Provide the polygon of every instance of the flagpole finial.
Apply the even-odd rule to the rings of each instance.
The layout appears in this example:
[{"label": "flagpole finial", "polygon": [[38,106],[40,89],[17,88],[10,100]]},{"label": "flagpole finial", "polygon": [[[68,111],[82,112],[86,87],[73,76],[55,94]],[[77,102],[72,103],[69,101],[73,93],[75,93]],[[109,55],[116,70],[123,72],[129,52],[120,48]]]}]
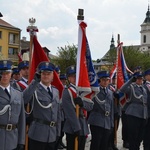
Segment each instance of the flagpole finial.
[{"label": "flagpole finial", "polygon": [[120,41],[120,34],[118,34],[117,44],[118,43],[119,45]]},{"label": "flagpole finial", "polygon": [[36,21],[36,19],[32,17],[33,18],[29,18],[29,22],[30,24],[27,28],[27,32],[31,33],[30,34],[30,35],[34,35],[37,34],[35,33],[39,31],[38,30],[37,26],[34,25]]},{"label": "flagpole finial", "polygon": [[78,13],[77,20],[84,20],[84,9],[78,9]]}]

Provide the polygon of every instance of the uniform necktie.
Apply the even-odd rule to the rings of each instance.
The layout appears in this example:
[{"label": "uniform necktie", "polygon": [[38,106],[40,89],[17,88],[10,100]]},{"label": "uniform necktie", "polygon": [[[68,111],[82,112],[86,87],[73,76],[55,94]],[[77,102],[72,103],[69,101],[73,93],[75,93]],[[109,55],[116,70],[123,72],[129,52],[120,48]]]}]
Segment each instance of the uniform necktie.
[{"label": "uniform necktie", "polygon": [[107,89],[103,88],[104,94],[106,94],[106,90]]},{"label": "uniform necktie", "polygon": [[49,87],[47,87],[48,92],[51,97],[52,99],[53,97],[53,95]]},{"label": "uniform necktie", "polygon": [[9,97],[10,99],[10,95],[6,87],[5,90],[4,90]]}]

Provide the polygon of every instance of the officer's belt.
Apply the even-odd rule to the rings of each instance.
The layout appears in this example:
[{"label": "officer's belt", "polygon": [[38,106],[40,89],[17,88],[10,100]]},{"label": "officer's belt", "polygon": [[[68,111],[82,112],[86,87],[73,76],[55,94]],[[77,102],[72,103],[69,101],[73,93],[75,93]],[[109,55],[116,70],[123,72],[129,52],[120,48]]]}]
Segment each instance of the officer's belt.
[{"label": "officer's belt", "polygon": [[0,123],[0,128],[3,129],[8,130],[6,131],[10,131],[13,130],[17,128],[17,125],[9,124],[5,125],[1,125]]},{"label": "officer's belt", "polygon": [[41,124],[47,125],[51,127],[57,126],[56,125],[57,123],[53,121],[48,122],[50,121],[48,121],[36,118],[32,119],[36,122],[40,123]]}]

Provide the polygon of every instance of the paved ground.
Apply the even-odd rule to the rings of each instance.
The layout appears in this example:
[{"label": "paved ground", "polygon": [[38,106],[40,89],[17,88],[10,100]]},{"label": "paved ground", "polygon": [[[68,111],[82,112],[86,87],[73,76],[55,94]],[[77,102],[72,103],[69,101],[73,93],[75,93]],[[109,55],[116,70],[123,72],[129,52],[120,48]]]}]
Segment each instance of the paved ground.
[{"label": "paved ground", "polygon": [[[122,139],[121,132],[121,128],[122,126],[120,121],[119,127],[117,133],[117,146],[119,150],[129,150],[124,148],[122,146]],[[90,146],[90,142],[91,136],[89,135],[87,139],[86,146],[85,145],[85,150],[89,150]],[[65,144],[65,137],[63,137],[63,140]],[[141,143],[141,147],[140,150],[143,150],[142,145]]]}]

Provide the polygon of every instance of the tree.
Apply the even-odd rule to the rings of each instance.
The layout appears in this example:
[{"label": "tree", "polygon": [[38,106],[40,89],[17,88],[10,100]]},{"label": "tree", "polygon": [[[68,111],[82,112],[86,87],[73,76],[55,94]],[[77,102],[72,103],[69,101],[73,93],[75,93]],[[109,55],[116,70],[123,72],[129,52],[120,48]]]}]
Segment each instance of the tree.
[{"label": "tree", "polygon": [[65,44],[65,47],[58,47],[58,54],[57,52],[58,57],[55,59],[53,59],[53,62],[60,67],[61,73],[65,73],[67,67],[71,65],[76,65],[77,48],[77,46],[73,44],[74,45],[68,45],[66,46]]},{"label": "tree", "polygon": [[[140,66],[141,66],[143,71],[149,68],[150,68],[150,54],[147,50],[147,52],[141,52],[139,49],[139,47],[130,46],[126,47],[128,46],[125,47],[124,45],[123,49],[125,60],[127,65],[129,69],[133,71],[135,67]],[[112,63],[110,64],[114,64],[114,63],[116,60],[116,49],[113,49],[109,51],[108,54],[108,62]]]},{"label": "tree", "polygon": [[124,48],[124,54],[127,65],[130,70],[134,70],[135,67],[140,66],[141,66],[143,71],[149,68],[150,66],[150,55],[148,51],[146,52],[142,52],[138,49],[140,48],[135,48],[132,46]]}]

